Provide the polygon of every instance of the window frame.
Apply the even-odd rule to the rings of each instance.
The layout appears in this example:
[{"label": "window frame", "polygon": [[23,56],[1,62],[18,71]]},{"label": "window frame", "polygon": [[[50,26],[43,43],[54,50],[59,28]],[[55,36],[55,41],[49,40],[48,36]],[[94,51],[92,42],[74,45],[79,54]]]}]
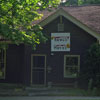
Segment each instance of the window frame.
[{"label": "window frame", "polygon": [[[0,79],[5,79],[6,73],[6,49],[0,49],[3,50],[4,55],[3,53],[4,57],[3,59],[4,67],[4,75],[2,76],[0,76]],[[0,65],[2,62],[3,61],[0,61]],[[2,72],[2,71],[1,70],[1,72]]]},{"label": "window frame", "polygon": [[[76,78],[77,77],[80,70],[80,55],[64,55],[64,78]],[[66,57],[77,57],[78,59],[78,63],[77,68],[78,68],[77,72],[78,72],[76,76],[68,75],[66,73],[66,69],[65,71],[66,65]]]}]

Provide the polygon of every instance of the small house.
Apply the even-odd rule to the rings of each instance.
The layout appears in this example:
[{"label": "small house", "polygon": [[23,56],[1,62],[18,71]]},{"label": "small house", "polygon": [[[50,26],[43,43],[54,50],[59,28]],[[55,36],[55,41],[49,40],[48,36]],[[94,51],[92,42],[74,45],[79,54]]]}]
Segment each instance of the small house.
[{"label": "small house", "polygon": [[[51,12],[47,10],[41,11],[39,12],[44,14],[43,18],[39,21],[33,22],[33,24],[35,23],[41,25],[43,28],[43,33],[48,39],[48,41],[44,44],[37,45],[37,49],[34,51],[30,45],[21,44],[18,46],[14,44],[9,43],[9,46],[7,50],[0,50],[0,83],[13,83],[30,85],[57,86],[61,86],[72,85],[77,86],[79,79],[80,81],[79,75],[82,71],[84,67],[85,58],[84,56],[92,44],[97,42],[100,43],[100,6],[82,6],[78,7],[60,7],[56,9],[53,9]],[[0,43],[4,42],[1,38]]]}]

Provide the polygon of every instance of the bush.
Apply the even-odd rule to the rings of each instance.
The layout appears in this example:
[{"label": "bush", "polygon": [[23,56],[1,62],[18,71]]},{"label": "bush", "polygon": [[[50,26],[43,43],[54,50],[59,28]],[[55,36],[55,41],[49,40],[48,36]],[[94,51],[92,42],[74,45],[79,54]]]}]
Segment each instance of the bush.
[{"label": "bush", "polygon": [[93,80],[92,85],[92,89],[93,87],[100,88],[100,45],[97,43],[96,43],[92,45],[88,51],[86,55],[85,65],[85,69],[84,73],[86,76],[84,77],[88,79],[88,83],[91,78]]}]

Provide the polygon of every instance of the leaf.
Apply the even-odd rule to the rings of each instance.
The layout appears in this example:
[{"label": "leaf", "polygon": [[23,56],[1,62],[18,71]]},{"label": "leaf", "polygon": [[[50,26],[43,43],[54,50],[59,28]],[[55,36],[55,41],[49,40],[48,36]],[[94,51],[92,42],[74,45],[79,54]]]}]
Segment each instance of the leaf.
[{"label": "leaf", "polygon": [[[0,34],[4,35],[2,36],[9,40],[13,42],[14,43],[19,44],[23,42],[24,43],[33,45],[33,47],[36,47],[36,44],[40,44],[40,39],[41,41],[45,40],[44,36],[41,31],[42,30],[41,26],[37,25],[31,26],[32,21],[39,20],[40,20],[43,15],[38,13],[37,10],[40,9],[45,9],[50,7],[48,6],[56,6],[58,1],[60,0],[0,0],[0,27],[1,25],[0,30]],[[40,4],[42,5],[39,5]]]}]

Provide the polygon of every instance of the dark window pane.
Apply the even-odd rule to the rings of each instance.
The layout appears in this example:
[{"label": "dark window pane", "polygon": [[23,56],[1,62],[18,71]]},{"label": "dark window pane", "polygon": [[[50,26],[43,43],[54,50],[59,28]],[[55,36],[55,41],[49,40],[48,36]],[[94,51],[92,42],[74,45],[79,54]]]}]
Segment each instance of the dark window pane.
[{"label": "dark window pane", "polygon": [[66,57],[66,65],[78,65],[78,57]]},{"label": "dark window pane", "polygon": [[43,68],[44,66],[44,61],[45,57],[43,56],[33,56],[33,67],[39,67]]}]

